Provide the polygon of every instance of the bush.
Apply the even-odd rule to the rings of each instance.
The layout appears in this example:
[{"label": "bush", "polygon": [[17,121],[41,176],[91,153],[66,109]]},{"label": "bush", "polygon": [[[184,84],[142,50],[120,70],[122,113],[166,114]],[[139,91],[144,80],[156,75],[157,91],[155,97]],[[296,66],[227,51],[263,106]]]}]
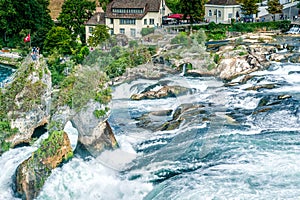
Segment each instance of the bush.
[{"label": "bush", "polygon": [[189,44],[189,39],[186,33],[185,32],[181,32],[172,39],[171,40],[171,44],[180,44],[186,46]]},{"label": "bush", "polygon": [[141,33],[142,36],[144,36],[148,35],[152,33],[154,33],[154,28],[142,28]]},{"label": "bush", "polygon": [[138,42],[136,40],[132,40],[130,41],[129,42],[129,48],[133,48],[138,46]]}]

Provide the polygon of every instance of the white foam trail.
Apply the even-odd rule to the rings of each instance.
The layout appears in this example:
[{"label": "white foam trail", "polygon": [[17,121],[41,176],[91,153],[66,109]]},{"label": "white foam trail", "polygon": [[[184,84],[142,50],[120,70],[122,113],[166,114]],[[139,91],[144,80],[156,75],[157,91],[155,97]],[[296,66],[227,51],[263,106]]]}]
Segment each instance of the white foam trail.
[{"label": "white foam trail", "polygon": [[71,125],[73,124],[69,121],[68,121],[65,126],[64,129],[64,130],[67,134],[70,141],[73,152],[76,148],[78,139],[78,130]]},{"label": "white foam trail", "polygon": [[74,158],[69,163],[65,164],[62,168],[58,168],[54,170],[44,186],[40,195],[36,200],[46,200],[44,199],[59,200],[63,199],[66,200],[85,200],[89,199],[106,200],[125,199],[123,200],[132,199],[142,199],[152,188],[151,184],[138,181],[130,181],[122,178],[113,170],[102,165],[102,160],[100,163],[98,159],[93,159],[89,161],[84,161],[78,158]]},{"label": "white foam trail", "polygon": [[12,177],[15,173],[15,171],[19,164],[20,164],[30,156],[33,151],[37,149],[38,148],[32,147],[21,147],[23,148],[12,149],[9,151],[4,153],[0,158],[0,167],[1,171],[0,176],[0,199],[3,200],[13,200],[18,199],[13,196],[13,193],[11,185],[12,185]]}]

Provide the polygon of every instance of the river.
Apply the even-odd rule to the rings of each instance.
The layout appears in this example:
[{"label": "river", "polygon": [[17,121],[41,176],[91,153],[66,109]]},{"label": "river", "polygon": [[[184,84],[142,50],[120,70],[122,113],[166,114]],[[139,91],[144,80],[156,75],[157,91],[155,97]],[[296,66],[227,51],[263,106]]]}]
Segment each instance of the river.
[{"label": "river", "polygon": [[15,70],[5,65],[1,65],[0,63],[0,88],[4,86],[4,85],[10,81],[10,78],[13,73]]},{"label": "river", "polygon": [[[125,83],[114,88],[111,115],[109,120],[120,146],[117,151],[107,151],[97,158],[85,158],[75,157],[62,167],[55,169],[47,181],[37,199],[41,200],[78,199],[143,199],[147,200],[154,199],[160,200],[175,199],[294,199],[300,198],[300,112],[299,108],[300,94],[300,65],[288,63],[273,63],[268,70],[251,73],[251,77],[246,83],[228,87],[218,79],[211,77],[200,77],[196,78],[177,75],[171,75],[159,81],[142,79],[129,83]],[[5,152],[0,158],[0,199],[7,200],[14,199],[11,188],[11,178],[18,164],[28,157],[35,147],[22,147]],[[165,116],[152,116],[149,127],[169,121],[175,109],[184,104],[202,105],[200,109],[184,118],[179,127],[174,130],[156,131],[139,124],[143,115],[153,111],[172,110],[172,114]],[[178,85],[191,88],[191,92],[185,95],[166,99],[133,101],[128,98],[133,94],[159,82],[171,85]],[[272,85],[272,89],[266,89],[262,87],[256,91],[248,88],[266,85]],[[238,82],[244,77],[240,77],[232,82]]]}]

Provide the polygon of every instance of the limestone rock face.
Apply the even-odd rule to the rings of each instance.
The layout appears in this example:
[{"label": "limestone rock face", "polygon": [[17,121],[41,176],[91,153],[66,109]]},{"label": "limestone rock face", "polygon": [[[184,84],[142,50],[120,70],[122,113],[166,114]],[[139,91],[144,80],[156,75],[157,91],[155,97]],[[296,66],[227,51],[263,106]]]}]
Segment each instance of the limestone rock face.
[{"label": "limestone rock face", "polygon": [[78,131],[78,142],[82,145],[83,145],[86,150],[93,156],[97,157],[102,152],[107,149],[114,149],[118,147],[118,145],[111,128],[108,122],[106,116],[101,119],[96,118],[93,114],[94,110],[101,109],[101,104],[97,103],[99,102],[90,101],[87,106],[75,115],[71,120],[72,124]]},{"label": "limestone rock face", "polygon": [[11,95],[14,99],[12,109],[8,112],[8,116],[11,121],[11,128],[16,128],[20,131],[9,140],[12,144],[14,146],[22,142],[30,140],[31,136],[36,128],[43,125],[47,124],[50,117],[51,93],[52,84],[51,79],[51,74],[44,60],[40,59],[39,61],[34,62],[30,61],[24,62],[23,66],[16,73],[13,83],[9,86],[8,90],[14,90],[17,94]]},{"label": "limestone rock face", "polygon": [[255,71],[259,69],[258,66],[252,65],[247,61],[247,56],[245,56],[243,57],[233,58],[223,59],[220,63],[218,67],[218,70],[220,74],[220,78],[226,80],[230,80],[234,78],[239,75],[246,74]]},{"label": "limestone rock face", "polygon": [[29,200],[33,199],[38,196],[38,195],[46,180],[51,174],[51,170],[59,166],[62,162],[67,160],[73,156],[71,145],[69,139],[67,135],[64,131],[53,131],[47,139],[43,141],[39,149],[33,153],[31,157],[26,160],[18,166],[15,176],[14,189],[17,196],[23,199]]}]

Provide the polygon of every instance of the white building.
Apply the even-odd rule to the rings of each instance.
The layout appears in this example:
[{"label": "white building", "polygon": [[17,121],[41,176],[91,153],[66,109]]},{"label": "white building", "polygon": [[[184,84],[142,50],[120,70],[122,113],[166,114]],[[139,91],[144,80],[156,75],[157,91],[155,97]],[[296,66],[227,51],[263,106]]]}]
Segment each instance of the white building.
[{"label": "white building", "polygon": [[210,22],[221,23],[231,23],[231,20],[233,19],[237,20],[240,16],[241,18],[241,6],[235,1],[237,0],[209,0],[205,5],[205,17],[206,21]]},{"label": "white building", "polygon": [[157,27],[162,25],[162,18],[167,15],[171,13],[170,9],[166,5],[164,0],[114,0],[108,4],[106,11],[105,23],[110,29],[110,34],[124,34],[131,38],[140,37],[142,28],[146,28]]}]

